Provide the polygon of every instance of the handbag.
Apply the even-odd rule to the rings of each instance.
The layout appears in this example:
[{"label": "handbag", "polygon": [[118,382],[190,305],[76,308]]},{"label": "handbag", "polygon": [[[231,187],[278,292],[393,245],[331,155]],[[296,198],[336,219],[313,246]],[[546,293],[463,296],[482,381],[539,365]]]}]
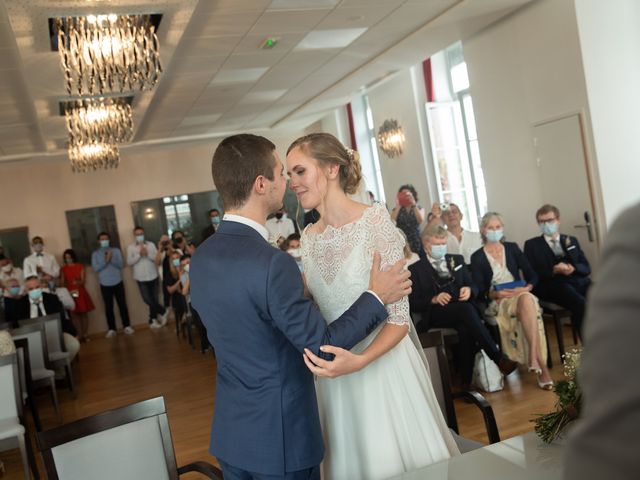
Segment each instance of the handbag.
[{"label": "handbag", "polygon": [[488,356],[482,349],[476,354],[475,358],[472,379],[472,384],[486,392],[494,392],[502,390],[504,385],[503,376],[498,367]]}]

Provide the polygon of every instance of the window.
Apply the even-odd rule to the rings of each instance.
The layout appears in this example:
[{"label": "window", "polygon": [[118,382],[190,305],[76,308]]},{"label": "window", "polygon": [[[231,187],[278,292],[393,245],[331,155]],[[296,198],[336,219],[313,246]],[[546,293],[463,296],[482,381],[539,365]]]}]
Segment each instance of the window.
[{"label": "window", "polygon": [[372,185],[370,186],[377,201],[382,203],[386,203],[383,185],[375,128],[371,106],[367,95],[362,95],[366,118],[367,136],[369,144],[367,150],[370,151],[370,160],[369,165],[366,165],[362,156],[361,158],[362,166],[365,177],[370,177]]},{"label": "window", "polygon": [[469,90],[469,81],[466,64],[464,60],[461,43],[456,43],[444,52],[446,58],[448,86],[452,100],[427,103],[426,110],[436,177],[438,181],[438,195],[441,203],[457,203],[463,215],[463,228],[477,231],[479,227],[479,219],[487,210],[487,199],[479,148],[472,100]]}]

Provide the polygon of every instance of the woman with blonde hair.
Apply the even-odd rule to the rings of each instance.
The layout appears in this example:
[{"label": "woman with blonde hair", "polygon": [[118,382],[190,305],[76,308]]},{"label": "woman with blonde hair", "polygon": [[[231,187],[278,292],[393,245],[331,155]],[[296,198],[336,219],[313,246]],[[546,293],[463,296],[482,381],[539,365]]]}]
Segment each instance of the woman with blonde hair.
[{"label": "woman with blonde hair", "polygon": [[[520,363],[527,363],[529,372],[536,372],[538,385],[541,389],[552,390],[553,382],[546,364],[547,347],[538,299],[530,292],[538,281],[537,275],[516,243],[504,241],[504,222],[501,215],[495,212],[487,212],[482,219],[480,229],[483,246],[471,255],[471,268],[473,277],[479,289],[478,298],[487,305],[487,314],[496,318],[499,327],[503,350],[511,359]],[[521,326],[526,342],[522,342],[522,335],[518,333]]]},{"label": "woman with blonde hair", "polygon": [[[323,377],[323,361],[307,350],[305,360],[310,370],[317,375],[316,389],[325,445],[325,454],[322,467],[323,479],[375,480],[392,477],[450,457],[459,453],[439,408],[431,383],[425,359],[410,318],[408,300],[406,296],[398,302],[387,306],[389,318],[350,351],[360,370],[334,379]],[[403,257],[404,240],[381,204],[370,206],[351,200],[348,195],[355,191],[362,177],[358,153],[346,148],[331,134],[316,133],[299,138],[287,150],[287,164],[291,187],[304,209],[316,208],[321,213],[319,221],[304,230],[301,241],[303,264],[308,289],[328,322],[335,320],[367,289],[374,251],[380,252],[383,267],[392,265]]]}]

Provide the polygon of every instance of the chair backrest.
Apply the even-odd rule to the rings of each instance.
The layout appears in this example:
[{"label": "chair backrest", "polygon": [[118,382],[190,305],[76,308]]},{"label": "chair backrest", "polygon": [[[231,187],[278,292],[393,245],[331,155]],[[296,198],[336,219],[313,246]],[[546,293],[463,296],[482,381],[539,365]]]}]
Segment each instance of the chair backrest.
[{"label": "chair backrest", "polygon": [[30,394],[30,388],[32,380],[31,377],[31,370],[28,343],[28,339],[24,338],[16,339],[14,337],[14,342],[16,349],[21,395],[23,402],[27,399]]},{"label": "chair backrest", "polygon": [[65,351],[62,327],[62,321],[59,313],[58,313],[48,315],[29,319],[20,320],[18,325],[22,326],[40,323],[44,325],[48,354],[56,353]]},{"label": "chair backrest", "polygon": [[450,376],[444,343],[443,335],[441,331],[430,331],[419,334],[420,342],[423,348],[428,361],[431,379],[438,403],[449,428],[458,431],[457,420],[454,407]]},{"label": "chair backrest", "polygon": [[11,353],[11,354],[0,356],[0,393],[0,420],[18,417],[22,412],[22,402],[20,398],[19,374],[17,364],[17,353]]},{"label": "chair backrest", "polygon": [[50,480],[59,479],[77,480],[90,478],[94,480],[137,480],[143,478],[158,480],[177,480],[178,474],[174,451],[163,397],[158,397],[109,411],[43,432],[38,432],[38,445],[43,457],[47,476]]},{"label": "chair backrest", "polygon": [[33,323],[35,324],[25,325],[11,331],[14,341],[23,338],[27,339],[29,344],[29,355],[31,371],[35,370],[46,369],[48,364],[48,353],[45,338],[45,334],[44,325],[41,323]]}]

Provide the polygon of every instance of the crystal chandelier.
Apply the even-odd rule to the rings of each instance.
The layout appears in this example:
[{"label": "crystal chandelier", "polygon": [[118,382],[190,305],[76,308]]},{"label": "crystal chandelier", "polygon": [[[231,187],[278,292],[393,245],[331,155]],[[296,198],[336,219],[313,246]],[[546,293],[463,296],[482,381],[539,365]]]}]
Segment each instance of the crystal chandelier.
[{"label": "crystal chandelier", "polygon": [[388,157],[393,158],[403,153],[403,150],[405,139],[404,133],[402,128],[395,119],[386,119],[383,123],[378,132],[378,141],[382,150]]},{"label": "crystal chandelier", "polygon": [[73,173],[82,173],[90,171],[95,171],[99,169],[117,168],[119,161],[119,151],[117,145],[95,142],[81,144],[70,144],[68,152]]},{"label": "crystal chandelier", "polygon": [[94,143],[106,143],[113,144],[131,141],[133,133],[132,107],[127,103],[109,98],[86,100],[76,100],[68,105],[65,112],[66,123],[71,145]]},{"label": "crystal chandelier", "polygon": [[56,19],[58,45],[67,91],[70,95],[101,94],[118,91],[151,89],[155,86],[162,71],[160,60],[158,39],[150,15],[110,15],[90,15],[86,17],[68,17]]}]

